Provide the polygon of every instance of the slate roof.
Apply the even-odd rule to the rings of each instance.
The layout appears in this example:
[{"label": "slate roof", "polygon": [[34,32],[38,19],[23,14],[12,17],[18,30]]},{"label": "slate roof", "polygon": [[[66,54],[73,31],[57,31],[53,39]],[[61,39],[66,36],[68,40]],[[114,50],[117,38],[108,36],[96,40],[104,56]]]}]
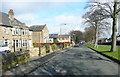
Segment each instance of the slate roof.
[{"label": "slate roof", "polygon": [[58,38],[58,34],[49,34],[49,38]]},{"label": "slate roof", "polygon": [[59,35],[59,38],[66,37],[66,38],[70,36],[71,35]]},{"label": "slate roof", "polygon": [[15,18],[14,17],[14,21],[12,21],[10,20],[8,14],[1,12],[0,13],[0,25],[7,26],[14,26],[15,25],[14,22],[15,20],[16,21],[18,26],[22,26],[24,24],[18,20]]},{"label": "slate roof", "polygon": [[42,31],[46,25],[34,25],[30,27],[29,30],[34,31]]}]

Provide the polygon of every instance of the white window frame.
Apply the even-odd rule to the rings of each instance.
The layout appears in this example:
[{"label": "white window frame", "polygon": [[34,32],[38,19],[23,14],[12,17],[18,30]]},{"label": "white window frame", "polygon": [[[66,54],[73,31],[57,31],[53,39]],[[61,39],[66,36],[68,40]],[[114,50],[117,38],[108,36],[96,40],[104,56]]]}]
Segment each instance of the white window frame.
[{"label": "white window frame", "polygon": [[12,35],[15,35],[15,28],[12,28]]},{"label": "white window frame", "polygon": [[6,26],[4,29],[4,33],[7,34],[8,34],[8,28]]}]

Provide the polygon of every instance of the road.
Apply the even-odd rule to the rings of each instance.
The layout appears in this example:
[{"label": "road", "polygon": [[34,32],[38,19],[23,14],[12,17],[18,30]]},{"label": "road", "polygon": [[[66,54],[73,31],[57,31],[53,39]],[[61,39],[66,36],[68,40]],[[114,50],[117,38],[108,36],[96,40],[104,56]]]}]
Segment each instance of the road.
[{"label": "road", "polygon": [[94,51],[84,46],[79,46],[81,47],[76,47],[70,48],[63,52],[59,53],[59,55],[56,55],[56,57],[44,65],[38,68],[34,71],[28,74],[31,75],[118,75],[118,64],[117,64],[110,60],[98,54]]}]

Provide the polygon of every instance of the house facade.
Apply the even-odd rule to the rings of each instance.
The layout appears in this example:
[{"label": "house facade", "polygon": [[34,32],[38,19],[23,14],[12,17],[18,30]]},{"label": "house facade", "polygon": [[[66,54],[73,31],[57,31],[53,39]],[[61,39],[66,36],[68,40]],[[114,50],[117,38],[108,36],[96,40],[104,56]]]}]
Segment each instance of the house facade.
[{"label": "house facade", "polygon": [[61,42],[71,42],[70,35],[58,35],[58,41]]},{"label": "house facade", "polygon": [[30,31],[32,31],[32,42],[35,43],[49,43],[49,31],[46,25],[47,24],[43,25],[34,25],[29,28]]},{"label": "house facade", "polygon": [[8,14],[0,12],[0,41],[1,41],[6,45],[10,47],[12,52],[15,50],[16,51],[20,51],[20,49],[25,50],[30,48],[28,47],[32,47],[31,43],[32,45],[32,39],[31,35],[32,37],[32,33],[33,32],[29,31],[29,27],[26,26],[25,23],[20,22],[20,21],[15,18],[14,17],[14,13],[12,9],[10,9],[10,12],[9,10]]}]

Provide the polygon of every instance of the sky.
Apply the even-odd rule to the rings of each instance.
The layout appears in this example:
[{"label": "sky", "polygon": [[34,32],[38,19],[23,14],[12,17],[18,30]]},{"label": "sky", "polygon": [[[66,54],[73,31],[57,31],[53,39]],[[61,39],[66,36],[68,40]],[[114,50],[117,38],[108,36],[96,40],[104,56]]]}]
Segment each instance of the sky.
[{"label": "sky", "polygon": [[[4,0],[1,5],[0,8],[3,8],[1,9],[0,10],[1,11],[5,13],[8,13],[9,9],[13,9],[14,10],[15,18],[21,21],[22,22],[23,22],[28,26],[37,25],[46,24],[49,30],[49,33],[60,33],[60,25],[61,27],[61,31],[63,34],[67,34],[68,33],[72,30],[79,30],[84,31],[85,26],[83,26],[83,20],[82,16],[86,11],[86,9],[84,9],[85,5],[86,7],[88,3],[84,0],[83,2],[75,0],[73,1],[74,0],[66,1],[59,1],[61,0],[56,1],[52,0],[53,1],[46,1],[48,0],[44,1],[45,2],[39,0],[35,1],[25,1],[23,0],[19,2],[18,0],[18,2],[13,0],[14,1]],[[67,25],[64,25],[65,24]]]},{"label": "sky", "polygon": [[[13,9],[14,10],[15,18],[26,24],[27,26],[38,25],[46,24],[49,30],[49,33],[60,33],[60,25],[61,27],[61,32],[62,34],[66,34],[70,32],[72,30],[77,30],[84,31],[85,26],[86,27],[83,23],[84,19],[82,17],[86,12],[87,10],[85,8],[88,4],[88,0],[43,0],[45,1],[41,0],[0,0],[3,2],[0,2],[0,11],[6,13],[8,13],[9,9]],[[65,24],[67,25],[64,25]]]}]

